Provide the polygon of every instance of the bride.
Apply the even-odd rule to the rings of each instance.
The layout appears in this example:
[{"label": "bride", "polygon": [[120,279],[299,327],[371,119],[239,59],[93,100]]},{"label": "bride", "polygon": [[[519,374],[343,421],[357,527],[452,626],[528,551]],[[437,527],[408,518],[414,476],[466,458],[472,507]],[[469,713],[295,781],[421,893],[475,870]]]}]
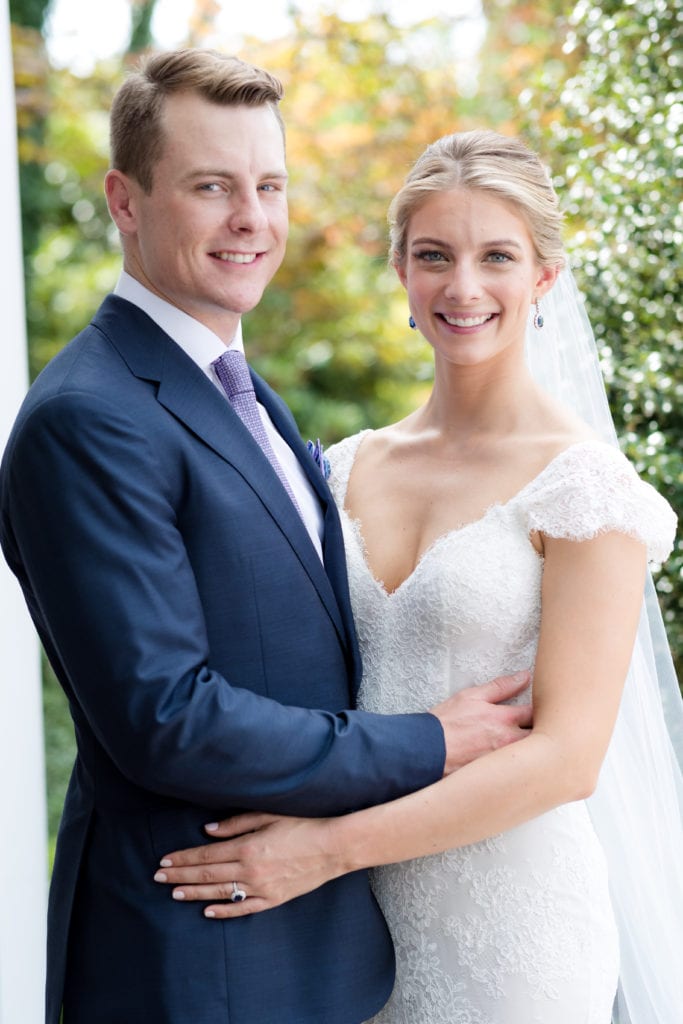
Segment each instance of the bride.
[{"label": "bride", "polygon": [[435,384],[425,404],[399,423],[346,439],[329,451],[331,487],[342,513],[352,600],[364,666],[360,707],[384,713],[424,710],[469,684],[533,665],[533,727],[527,739],[484,756],[430,787],[394,802],[334,819],[311,820],[252,814],[209,827],[211,834],[228,840],[164,858],[164,874],[180,898],[209,900],[228,896],[236,878],[247,900],[209,905],[204,914],[221,919],[267,910],[346,872],[372,867],[373,885],[396,945],[397,985],[377,1024],[675,1024],[683,999],[676,955],[683,945],[682,841],[678,781],[656,688],[649,618],[642,599],[648,563],[665,560],[672,546],[676,518],[664,499],[640,479],[616,446],[588,328],[563,256],[558,202],[540,160],[520,142],[484,130],[444,136],[419,158],[390,209],[392,261],[409,297],[410,321],[434,348]]}]

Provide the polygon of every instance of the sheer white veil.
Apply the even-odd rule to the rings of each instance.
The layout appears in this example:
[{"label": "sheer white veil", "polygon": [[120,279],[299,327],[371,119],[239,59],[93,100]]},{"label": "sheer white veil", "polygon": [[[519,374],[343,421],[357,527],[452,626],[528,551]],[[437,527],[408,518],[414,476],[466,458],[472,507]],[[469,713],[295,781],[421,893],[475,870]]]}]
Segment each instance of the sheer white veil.
[{"label": "sheer white veil", "polygon": [[[607,857],[612,901],[619,929],[621,966],[619,987],[612,1024],[674,1024],[683,1014],[683,777],[683,706],[654,586],[648,576],[636,644],[614,732],[595,793],[587,802],[592,820]],[[535,380],[549,393],[584,419],[604,440],[617,446],[617,437],[609,409],[592,329],[570,269],[566,267],[540,304],[545,325],[537,331],[529,320],[526,342],[527,360]]]}]

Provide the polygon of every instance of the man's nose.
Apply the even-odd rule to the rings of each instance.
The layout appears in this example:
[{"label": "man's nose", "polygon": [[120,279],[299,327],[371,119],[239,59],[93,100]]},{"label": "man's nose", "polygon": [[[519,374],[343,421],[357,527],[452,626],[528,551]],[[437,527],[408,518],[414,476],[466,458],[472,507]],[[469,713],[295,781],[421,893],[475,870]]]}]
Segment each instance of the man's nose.
[{"label": "man's nose", "polygon": [[253,232],[263,229],[268,222],[262,203],[261,193],[255,190],[245,190],[234,194],[231,198],[231,202],[228,220],[232,230],[244,232],[246,231]]}]

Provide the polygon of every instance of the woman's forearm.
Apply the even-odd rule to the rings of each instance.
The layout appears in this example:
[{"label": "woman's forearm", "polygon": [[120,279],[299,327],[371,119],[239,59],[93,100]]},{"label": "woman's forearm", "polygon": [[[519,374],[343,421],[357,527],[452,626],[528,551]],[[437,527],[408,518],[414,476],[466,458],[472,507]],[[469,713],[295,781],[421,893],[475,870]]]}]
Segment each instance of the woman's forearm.
[{"label": "woman's forearm", "polygon": [[514,827],[560,804],[584,798],[593,788],[592,773],[580,767],[582,759],[577,752],[565,750],[556,740],[535,730],[524,740],[493,752],[427,788],[394,801],[325,822],[330,859],[337,865],[337,874],[427,855],[476,842]]}]

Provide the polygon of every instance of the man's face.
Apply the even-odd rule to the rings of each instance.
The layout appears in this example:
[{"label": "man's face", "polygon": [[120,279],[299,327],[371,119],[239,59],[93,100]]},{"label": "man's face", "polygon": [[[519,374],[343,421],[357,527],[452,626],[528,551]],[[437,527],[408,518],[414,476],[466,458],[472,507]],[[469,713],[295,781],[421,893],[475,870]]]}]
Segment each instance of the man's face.
[{"label": "man's face", "polygon": [[124,238],[125,269],[152,291],[203,323],[229,344],[241,315],[255,307],[284,257],[288,223],[284,142],[278,121],[270,107],[224,106],[208,102],[194,93],[181,93],[166,99],[162,116],[165,141],[161,158],[154,167],[152,192],[147,196],[137,182],[118,171],[108,172],[107,189],[111,213]]}]

